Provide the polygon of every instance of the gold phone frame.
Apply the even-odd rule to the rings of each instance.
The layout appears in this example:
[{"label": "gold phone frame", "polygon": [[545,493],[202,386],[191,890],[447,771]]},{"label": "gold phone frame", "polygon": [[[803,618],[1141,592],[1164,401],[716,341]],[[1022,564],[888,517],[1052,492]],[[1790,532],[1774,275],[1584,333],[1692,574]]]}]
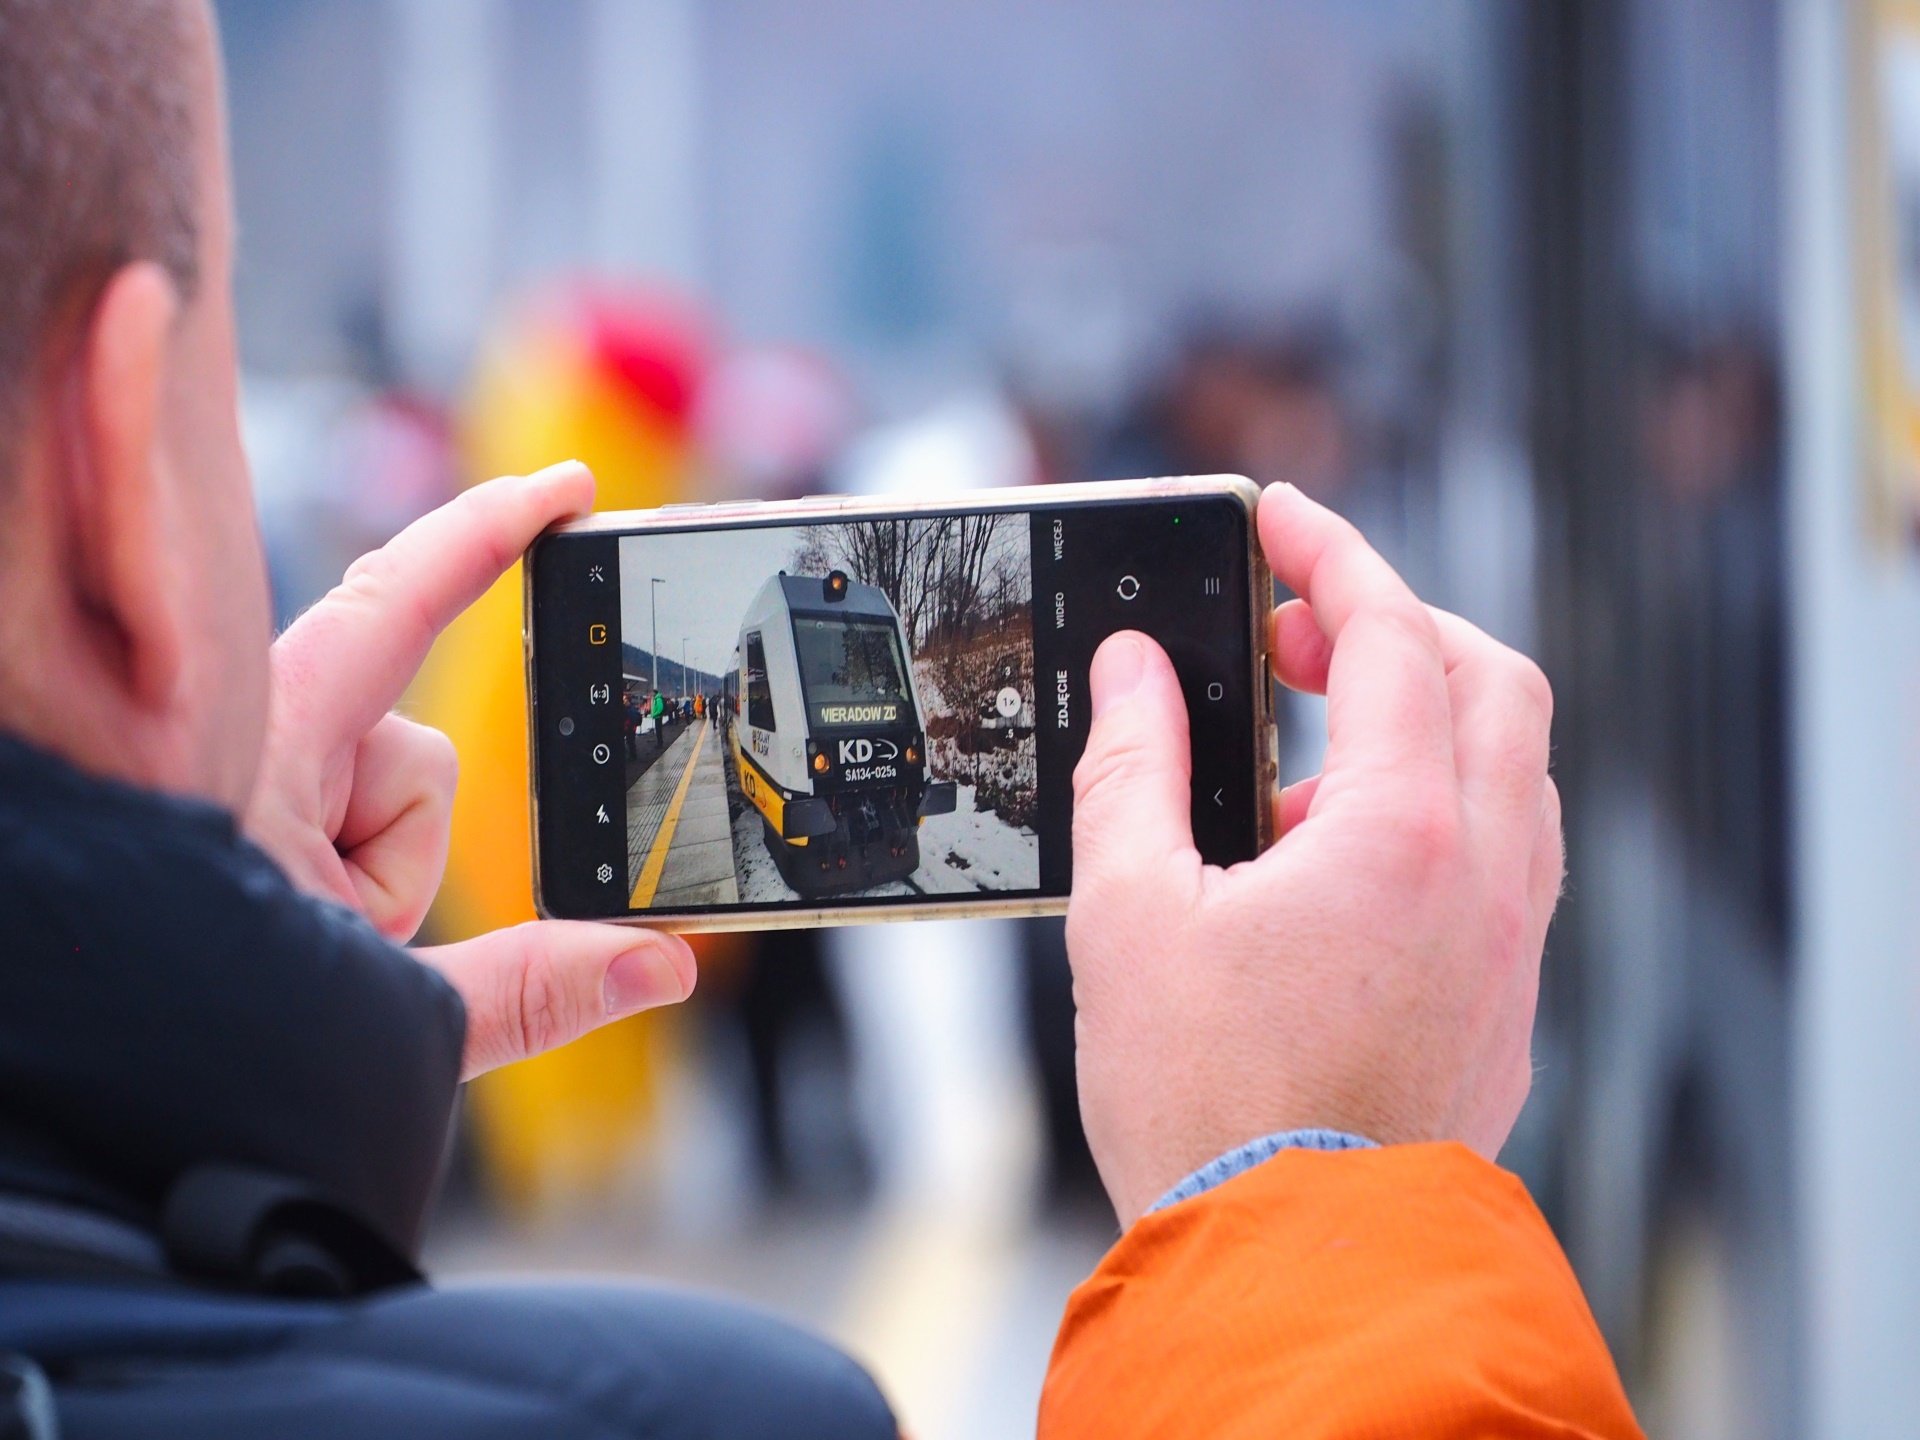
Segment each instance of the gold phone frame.
[{"label": "gold phone frame", "polygon": [[[1259,847],[1263,852],[1272,842],[1276,755],[1269,652],[1273,580],[1254,527],[1260,489],[1245,476],[1213,475],[985,489],[935,496],[810,496],[790,501],[688,502],[647,510],[600,512],[553,527],[548,533],[639,533],[651,530],[722,529],[828,520],[898,518],[1139,501],[1228,497],[1239,501],[1249,517],[1248,617],[1253,671],[1249,686],[1256,703],[1255,806]],[[689,933],[749,931],[938,919],[1032,917],[1065,914],[1067,897],[994,898],[984,893],[952,898],[930,896],[895,905],[823,905],[728,913],[656,911],[605,917],[603,922]],[[540,794],[535,752],[533,585],[531,565],[523,564],[523,646],[526,666],[532,865],[535,909],[544,918],[554,918],[545,906],[540,864]]]}]

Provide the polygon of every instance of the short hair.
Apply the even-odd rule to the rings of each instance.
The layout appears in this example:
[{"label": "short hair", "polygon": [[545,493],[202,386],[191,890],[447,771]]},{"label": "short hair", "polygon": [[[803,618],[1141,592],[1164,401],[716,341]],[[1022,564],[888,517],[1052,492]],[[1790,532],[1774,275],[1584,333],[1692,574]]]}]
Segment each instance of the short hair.
[{"label": "short hair", "polygon": [[186,296],[197,288],[199,227],[194,120],[191,16],[185,0],[0,0],[0,427],[0,488],[5,486],[13,458],[9,439],[24,389],[56,316],[127,263],[148,259],[163,265]]}]

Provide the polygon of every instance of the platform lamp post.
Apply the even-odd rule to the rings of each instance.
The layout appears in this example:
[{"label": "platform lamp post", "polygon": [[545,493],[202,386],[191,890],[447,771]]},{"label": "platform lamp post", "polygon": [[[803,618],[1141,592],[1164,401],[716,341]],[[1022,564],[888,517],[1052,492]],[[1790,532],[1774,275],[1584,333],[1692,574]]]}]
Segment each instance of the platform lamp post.
[{"label": "platform lamp post", "polygon": [[652,641],[651,650],[652,672],[652,688],[656,695],[659,691],[658,662],[657,591],[653,588],[667,582],[662,578],[650,578],[650,606],[652,622]]},{"label": "platform lamp post", "polygon": [[683,650],[682,657],[681,692],[683,698],[691,693],[688,677],[687,660],[688,639],[684,635],[682,641]]}]

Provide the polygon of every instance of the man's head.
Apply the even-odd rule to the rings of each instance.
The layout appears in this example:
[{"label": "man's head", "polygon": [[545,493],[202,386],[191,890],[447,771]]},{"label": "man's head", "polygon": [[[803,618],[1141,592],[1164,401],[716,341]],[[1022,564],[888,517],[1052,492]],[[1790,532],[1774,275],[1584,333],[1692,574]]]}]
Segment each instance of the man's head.
[{"label": "man's head", "polygon": [[264,728],[269,614],[264,569],[239,435],[231,292],[232,229],[217,46],[207,0],[0,0],[0,726],[100,772],[241,807],[252,785]]}]

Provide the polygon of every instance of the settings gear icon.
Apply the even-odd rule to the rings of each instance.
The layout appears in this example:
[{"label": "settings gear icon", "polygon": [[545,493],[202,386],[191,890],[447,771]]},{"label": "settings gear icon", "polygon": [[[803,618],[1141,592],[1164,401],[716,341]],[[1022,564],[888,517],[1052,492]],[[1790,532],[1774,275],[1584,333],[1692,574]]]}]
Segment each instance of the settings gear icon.
[{"label": "settings gear icon", "polygon": [[609,883],[613,877],[613,867],[607,863],[601,863],[596,872],[597,879],[602,883]]}]

